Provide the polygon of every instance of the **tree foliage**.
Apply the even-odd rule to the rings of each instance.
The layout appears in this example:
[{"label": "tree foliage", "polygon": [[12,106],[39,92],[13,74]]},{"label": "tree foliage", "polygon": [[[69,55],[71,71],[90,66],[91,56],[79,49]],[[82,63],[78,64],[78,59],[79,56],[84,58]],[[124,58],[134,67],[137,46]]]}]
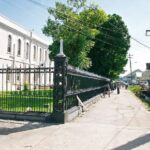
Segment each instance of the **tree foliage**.
[{"label": "tree foliage", "polygon": [[96,24],[102,24],[107,18],[107,17],[106,13],[102,10],[96,9],[98,10],[94,10],[91,8],[84,8],[85,0],[68,0],[68,5],[63,4],[59,2],[56,2],[56,7],[53,9],[50,8],[48,11],[50,15],[46,25],[44,26],[43,31],[47,36],[52,36],[53,40],[53,44],[48,48],[52,51],[51,52],[50,56],[52,60],[57,53],[58,55],[59,49],[59,43],[60,37],[63,38],[64,42],[64,52],[68,58],[69,62],[69,64],[74,65],[74,66],[86,69],[90,67],[92,64],[91,60],[88,56],[89,53],[95,42],[94,41],[95,36],[97,35],[99,31],[90,23],[92,22]]},{"label": "tree foliage", "polygon": [[127,53],[130,46],[130,37],[128,31],[128,30],[121,17],[115,14],[113,15],[109,15],[108,18],[110,18],[99,27],[99,34],[95,37],[100,40],[96,40],[94,47],[91,50],[89,56],[91,58],[92,62],[92,66],[89,70],[96,73],[113,79],[117,78],[122,71],[127,62]]},{"label": "tree foliage", "polygon": [[46,24],[43,29],[44,34],[53,38],[53,44],[49,46],[50,54],[50,58],[53,59],[59,52],[59,42],[62,37],[64,41],[64,54],[68,57],[69,63],[74,66],[89,70],[93,72],[113,79],[118,77],[118,76],[123,70],[123,68],[127,62],[127,52],[130,46],[130,38],[128,30],[121,17],[115,14],[113,15],[107,15],[104,10],[100,9],[94,5],[89,6],[91,7],[86,7],[86,0],[67,0],[67,5],[60,2],[56,2],[55,8],[49,8],[48,11],[50,16],[49,17]]}]

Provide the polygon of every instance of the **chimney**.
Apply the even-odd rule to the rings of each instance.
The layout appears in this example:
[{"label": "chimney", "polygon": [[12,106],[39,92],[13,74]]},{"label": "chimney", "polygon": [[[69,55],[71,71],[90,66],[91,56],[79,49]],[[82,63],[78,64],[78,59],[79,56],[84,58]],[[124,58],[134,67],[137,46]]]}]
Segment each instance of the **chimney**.
[{"label": "chimney", "polygon": [[150,63],[146,63],[146,70],[150,70]]}]

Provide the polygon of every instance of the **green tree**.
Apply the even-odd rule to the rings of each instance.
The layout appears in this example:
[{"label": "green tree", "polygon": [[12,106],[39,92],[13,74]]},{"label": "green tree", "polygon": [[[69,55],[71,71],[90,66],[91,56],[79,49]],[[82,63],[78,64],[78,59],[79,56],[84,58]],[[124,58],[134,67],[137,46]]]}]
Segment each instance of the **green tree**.
[{"label": "green tree", "polygon": [[82,68],[86,69],[90,67],[92,63],[91,64],[91,60],[88,56],[89,53],[91,49],[94,45],[94,40],[95,36],[100,32],[91,24],[95,23],[95,25],[101,24],[105,22],[107,18],[107,17],[106,13],[102,10],[89,8],[84,7],[86,2],[86,0],[68,0],[68,4],[63,4],[59,2],[56,2],[56,5],[54,9],[49,9],[48,11],[50,15],[46,25],[45,25],[43,29],[43,33],[48,36],[52,36],[53,40],[53,43],[49,48],[51,52],[50,56],[52,60],[57,53],[58,55],[59,49],[59,43],[60,37],[63,38],[64,42],[64,52],[68,58],[69,62],[69,64]]},{"label": "green tree", "polygon": [[127,27],[120,16],[119,16],[115,14],[113,15],[109,15],[108,20],[101,25],[99,27],[99,33],[96,37],[95,44],[93,48],[91,50],[89,54],[89,58],[90,57],[92,61],[92,65],[90,69],[89,70],[93,72],[110,78],[113,79],[117,78],[122,71],[123,71],[123,67],[126,65],[127,61],[127,53],[130,46],[130,38]]}]

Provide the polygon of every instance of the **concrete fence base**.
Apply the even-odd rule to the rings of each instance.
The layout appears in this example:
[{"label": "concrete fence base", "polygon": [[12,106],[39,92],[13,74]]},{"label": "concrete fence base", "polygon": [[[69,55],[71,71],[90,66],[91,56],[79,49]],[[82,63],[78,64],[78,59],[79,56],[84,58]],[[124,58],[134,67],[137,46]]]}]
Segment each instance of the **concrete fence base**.
[{"label": "concrete fence base", "polygon": [[[53,120],[58,123],[64,123],[69,122],[73,120],[80,115],[83,111],[83,110],[82,106],[77,106],[73,107],[71,109],[67,110],[62,113],[58,112],[59,113],[54,113],[53,116]],[[87,108],[98,101],[100,99],[100,95],[98,95],[82,103],[87,107],[85,108]]]},{"label": "concrete fence base", "polygon": [[[25,121],[32,121],[45,122],[49,122],[64,123],[69,122],[76,118],[77,117],[84,111],[82,106],[74,106],[76,107],[72,107],[72,108],[61,113],[61,112],[50,114],[52,113],[40,113],[30,112],[22,113],[8,112],[0,111],[0,119],[18,120]],[[87,108],[92,105],[92,104],[97,102],[100,98],[100,96],[98,95],[82,103],[87,107],[85,108]]]},{"label": "concrete fence base", "polygon": [[15,120],[26,121],[30,121],[45,122],[50,122],[52,121],[51,117],[52,118],[50,113],[34,113],[32,112],[22,113],[6,112],[1,111],[0,114],[0,119],[4,119]]}]

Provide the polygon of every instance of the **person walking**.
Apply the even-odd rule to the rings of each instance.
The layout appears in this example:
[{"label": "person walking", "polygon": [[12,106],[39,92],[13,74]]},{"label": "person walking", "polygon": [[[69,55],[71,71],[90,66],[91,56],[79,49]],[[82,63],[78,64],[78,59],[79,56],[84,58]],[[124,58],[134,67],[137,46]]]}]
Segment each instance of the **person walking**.
[{"label": "person walking", "polygon": [[120,87],[118,82],[117,87],[117,94],[120,94]]}]

